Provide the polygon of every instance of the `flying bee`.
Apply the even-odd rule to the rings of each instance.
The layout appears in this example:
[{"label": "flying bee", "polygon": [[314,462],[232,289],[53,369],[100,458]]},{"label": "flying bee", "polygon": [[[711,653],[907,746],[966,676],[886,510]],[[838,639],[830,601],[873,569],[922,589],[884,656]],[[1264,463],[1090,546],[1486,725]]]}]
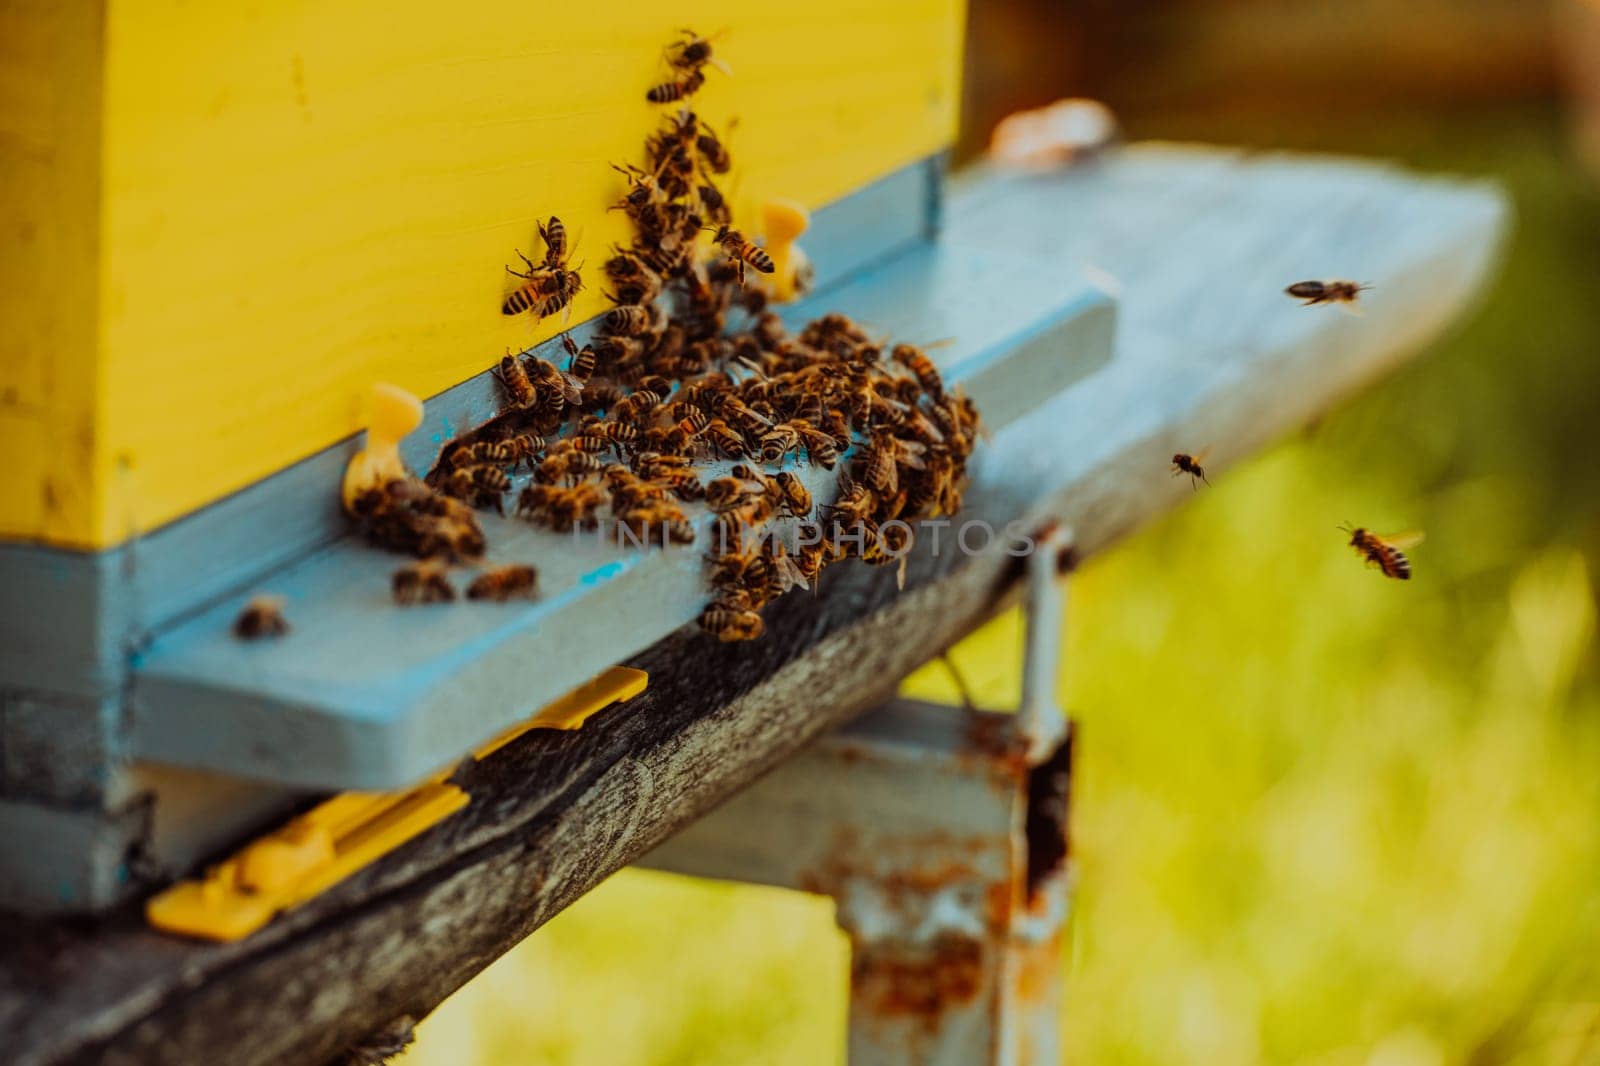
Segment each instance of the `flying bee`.
[{"label": "flying bee", "polygon": [[720,246],[727,259],[738,266],[738,280],[742,284],[744,280],[744,266],[748,264],[760,273],[769,274],[775,272],[775,266],[769,254],[759,246],[747,240],[741,232],[723,224],[716,231],[712,241]]},{"label": "flying bee", "polygon": [[705,75],[701,69],[695,68],[672,80],[656,85],[649,89],[646,95],[649,102],[660,104],[676,102],[690,97],[704,85]]},{"label": "flying bee", "polygon": [[497,378],[510,399],[514,407],[523,409],[533,406],[538,398],[538,392],[520,358],[508,351],[500,363]]},{"label": "flying bee", "polygon": [[709,605],[701,614],[699,624],[704,631],[723,642],[749,641],[759,638],[764,632],[764,623],[760,614],[756,611],[737,606],[718,600]]},{"label": "flying bee", "polygon": [[1378,535],[1360,527],[1352,529],[1347,525],[1340,528],[1350,534],[1349,545],[1363,556],[1369,566],[1377,566],[1384,576],[1400,580],[1409,580],[1411,576],[1411,566],[1403,550],[1421,542],[1425,538],[1421,532],[1415,532],[1387,535]]},{"label": "flying bee", "polygon": [[523,564],[512,564],[485,571],[472,581],[467,590],[467,598],[474,600],[485,600],[504,602],[516,598],[532,598],[536,595],[538,574],[534,566]]},{"label": "flying bee", "polygon": [[1287,294],[1303,301],[1306,306],[1324,303],[1334,303],[1353,307],[1357,302],[1360,293],[1371,289],[1371,285],[1342,280],[1304,281],[1295,283],[1284,289]]},{"label": "flying bee", "polygon": [[448,579],[444,566],[430,562],[419,562],[401,567],[394,572],[391,579],[391,590],[394,601],[403,606],[438,603],[454,601],[456,597],[455,589]]},{"label": "flying bee", "polygon": [[775,475],[774,480],[782,492],[782,507],[789,514],[796,517],[805,518],[810,516],[814,506],[811,494],[798,476],[787,470]]},{"label": "flying bee", "polygon": [[236,618],[232,627],[234,635],[240,640],[252,640],[268,637],[278,637],[289,633],[290,627],[283,613],[284,597],[263,595],[252,598]]},{"label": "flying bee", "polygon": [[910,344],[898,344],[892,349],[891,358],[911,371],[922,388],[927,394],[937,399],[942,397],[944,393],[942,378],[931,360],[921,348]]},{"label": "flying bee", "polygon": [[1198,483],[1202,481],[1210,485],[1203,464],[1209,451],[1209,447],[1196,454],[1176,453],[1172,456],[1172,476],[1187,474],[1191,477],[1192,488],[1197,488]]}]

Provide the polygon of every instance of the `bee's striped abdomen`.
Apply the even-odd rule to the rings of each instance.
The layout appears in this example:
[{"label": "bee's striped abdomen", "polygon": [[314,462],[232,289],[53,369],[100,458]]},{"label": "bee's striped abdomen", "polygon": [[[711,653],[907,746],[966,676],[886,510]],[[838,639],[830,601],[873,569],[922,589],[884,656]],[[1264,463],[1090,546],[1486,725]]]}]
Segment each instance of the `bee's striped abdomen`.
[{"label": "bee's striped abdomen", "polygon": [[517,289],[506,298],[502,308],[502,313],[506,315],[520,314],[534,306],[535,300],[531,285],[526,285]]}]

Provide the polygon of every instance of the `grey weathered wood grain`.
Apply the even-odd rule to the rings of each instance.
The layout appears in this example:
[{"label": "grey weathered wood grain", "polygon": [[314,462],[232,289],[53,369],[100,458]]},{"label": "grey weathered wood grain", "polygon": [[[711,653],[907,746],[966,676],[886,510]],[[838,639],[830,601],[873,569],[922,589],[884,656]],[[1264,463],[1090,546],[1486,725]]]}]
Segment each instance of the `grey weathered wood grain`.
[{"label": "grey weathered wood grain", "polygon": [[[896,679],[993,613],[1016,582],[1016,563],[997,548],[975,557],[930,553],[924,537],[900,594],[890,571],[847,564],[826,573],[818,596],[792,595],[775,605],[765,641],[726,648],[681,631],[636,659],[653,675],[649,693],[572,734],[532,733],[460,776],[474,803],[452,819],[240,944],[193,945],[152,934],[131,913],[94,927],[0,920],[0,1025],[18,1062],[317,1061],[401,1014],[422,1015],[494,958],[600,880],[745,784],[828,726],[885,695]],[[1075,529],[1080,554],[1093,553],[1190,493],[1165,467],[1172,449],[1216,442],[1219,469],[1368,382],[1457,315],[1488,270],[1505,211],[1500,197],[1485,186],[1419,179],[1381,167],[1155,146],[1131,149],[1091,170],[956,195],[1026,197],[1038,221],[1017,231],[986,221],[981,198],[956,215],[1000,241],[1037,242],[1054,250],[1065,278],[1089,264],[1118,279],[1124,292],[1118,357],[1110,367],[1010,426],[981,451],[965,519],[1059,521]],[[1295,305],[1278,291],[1291,279],[1335,273],[1377,282],[1363,319]]]}]

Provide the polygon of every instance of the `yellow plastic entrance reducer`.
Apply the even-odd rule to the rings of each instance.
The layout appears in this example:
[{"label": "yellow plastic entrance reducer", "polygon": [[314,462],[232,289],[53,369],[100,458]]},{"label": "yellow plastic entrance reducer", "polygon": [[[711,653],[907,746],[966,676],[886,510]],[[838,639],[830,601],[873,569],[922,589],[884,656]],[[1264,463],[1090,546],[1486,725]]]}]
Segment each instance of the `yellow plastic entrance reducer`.
[{"label": "yellow plastic entrance reducer", "polygon": [[[146,921],[159,930],[215,941],[236,941],[259,929],[280,912],[307,901],[436,824],[470,802],[466,792],[446,780],[455,771],[453,765],[412,789],[385,793],[348,792],[335,796],[250,844],[197,879],[180,882],[152,897],[146,904]],[[576,729],[596,713],[615,703],[627,701],[645,690],[648,678],[643,670],[615,666],[472,752],[480,760],[533,728]]]}]

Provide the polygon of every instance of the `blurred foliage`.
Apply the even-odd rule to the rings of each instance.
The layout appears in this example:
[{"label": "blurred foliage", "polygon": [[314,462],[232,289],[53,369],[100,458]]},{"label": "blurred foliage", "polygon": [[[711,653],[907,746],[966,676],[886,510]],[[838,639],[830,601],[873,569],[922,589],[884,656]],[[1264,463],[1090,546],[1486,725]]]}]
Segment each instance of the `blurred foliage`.
[{"label": "blurred foliage", "polygon": [[[1187,506],[1085,568],[1076,580],[1062,686],[1083,728],[1073,818],[1079,879],[1065,1024],[1072,1063],[1304,1063],[1313,1066],[1424,1066],[1600,1062],[1600,679],[1594,636],[1600,557],[1600,299],[1600,194],[1562,153],[1556,115],[1527,107],[1498,114],[1386,116],[1380,124],[1232,128],[1224,117],[1165,122],[1147,133],[1391,155],[1425,167],[1494,175],[1514,194],[1519,220],[1502,275],[1480,311],[1418,362],[1294,439],[1220,478]],[[822,899],[627,872],[585,899],[485,973],[426,1022],[406,1063],[828,1063],[842,1060],[847,950]],[[1007,615],[970,638],[954,654],[984,705],[1015,703],[1019,621]],[[1362,566],[1334,527],[1344,519],[1381,529],[1426,528],[1410,584],[1387,581]],[[930,667],[907,683],[914,694],[954,700],[946,674]]]}]

